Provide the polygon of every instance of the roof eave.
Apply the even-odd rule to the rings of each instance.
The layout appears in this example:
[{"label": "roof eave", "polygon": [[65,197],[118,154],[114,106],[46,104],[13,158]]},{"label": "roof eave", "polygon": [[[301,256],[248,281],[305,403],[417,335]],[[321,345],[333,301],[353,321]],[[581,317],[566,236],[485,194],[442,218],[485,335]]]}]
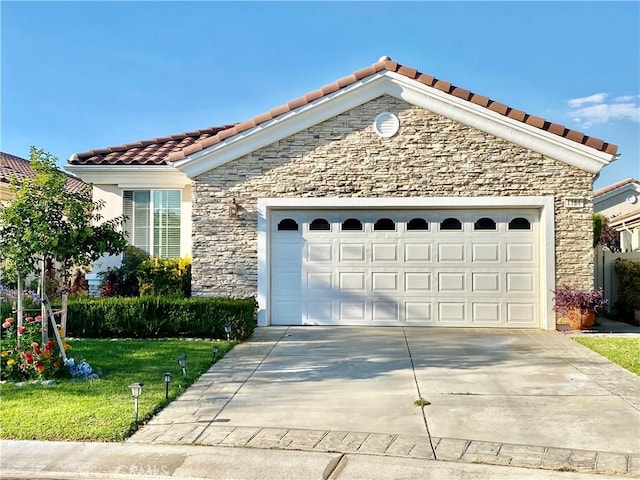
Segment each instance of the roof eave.
[{"label": "roof eave", "polygon": [[216,168],[224,164],[342,113],[380,96],[386,94],[480,130],[594,174],[616,159],[616,155],[606,153],[508,117],[484,107],[447,93],[397,73],[385,70],[371,75],[307,104],[276,117],[175,162],[175,167],[191,178]]}]

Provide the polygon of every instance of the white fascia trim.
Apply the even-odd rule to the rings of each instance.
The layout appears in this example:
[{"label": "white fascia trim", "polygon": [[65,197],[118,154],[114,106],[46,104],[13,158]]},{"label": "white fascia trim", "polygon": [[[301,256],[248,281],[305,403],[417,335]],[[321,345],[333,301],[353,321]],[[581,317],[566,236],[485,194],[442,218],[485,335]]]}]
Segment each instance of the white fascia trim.
[{"label": "white fascia trim", "polygon": [[75,174],[87,183],[91,183],[95,185],[114,184],[121,188],[131,189],[140,188],[182,188],[193,183],[186,175],[172,166],[156,165],[66,165],[65,169]]},{"label": "white fascia trim", "polygon": [[196,153],[173,164],[191,178],[216,168],[228,162],[325,121],[382,95],[386,93],[387,83],[382,74],[378,73],[323,97],[313,102],[286,113],[246,131],[229,138],[220,143]]},{"label": "white fascia trim", "polygon": [[347,111],[382,95],[387,94],[469,126],[492,134],[503,139],[595,174],[616,158],[612,155],[602,152],[497,113],[393,72],[384,71],[375,74],[310,103],[223,141],[175,163],[176,167],[192,178],[254,151]]},{"label": "white fascia trim", "polygon": [[614,155],[602,152],[541,129],[507,117],[491,110],[425,85],[393,72],[385,72],[396,81],[387,93],[410,103],[482,131],[489,133],[508,141],[595,174],[615,159]]},{"label": "white fascia trim", "polygon": [[610,199],[619,195],[625,195],[632,191],[635,194],[640,194],[640,185],[633,183],[629,183],[609,191],[603,194],[593,197],[594,209],[598,205]]},{"label": "white fascia trim", "polygon": [[555,247],[554,196],[531,196],[497,197],[481,196],[483,197],[436,197],[392,198],[258,198],[258,326],[266,326],[270,324],[270,257],[269,230],[271,212],[280,210],[345,209],[361,209],[458,208],[534,208],[540,211],[540,220],[539,254],[540,262],[540,328],[547,330],[556,330],[556,325],[552,292],[555,288]]}]

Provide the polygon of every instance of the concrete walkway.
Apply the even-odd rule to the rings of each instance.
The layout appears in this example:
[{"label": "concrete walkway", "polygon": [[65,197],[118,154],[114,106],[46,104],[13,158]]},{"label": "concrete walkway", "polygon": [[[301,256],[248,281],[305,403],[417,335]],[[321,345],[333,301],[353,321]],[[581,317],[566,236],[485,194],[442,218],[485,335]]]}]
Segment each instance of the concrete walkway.
[{"label": "concrete walkway", "polygon": [[[238,346],[175,401],[129,439],[130,443],[187,444],[385,456],[527,467],[620,475],[640,476],[640,378],[610,362],[558,332],[404,328],[271,327],[257,330],[250,342]],[[413,404],[420,397],[429,403],[422,408]]]}]

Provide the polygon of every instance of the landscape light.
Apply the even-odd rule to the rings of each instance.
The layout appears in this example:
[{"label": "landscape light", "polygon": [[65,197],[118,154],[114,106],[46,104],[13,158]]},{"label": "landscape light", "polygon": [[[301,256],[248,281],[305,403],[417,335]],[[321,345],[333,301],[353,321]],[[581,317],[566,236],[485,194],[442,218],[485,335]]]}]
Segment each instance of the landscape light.
[{"label": "landscape light", "polygon": [[170,372],[166,372],[164,375],[165,387],[165,399],[169,400],[168,399],[169,389],[169,383],[171,382],[171,378],[172,376]]},{"label": "landscape light", "polygon": [[184,379],[188,375],[186,374],[187,356],[188,355],[184,354],[177,357],[177,361],[179,365],[182,369]]},{"label": "landscape light", "polygon": [[225,324],[224,329],[227,336],[227,341],[231,340],[230,339],[231,329],[232,328],[230,323],[226,323],[228,324]]},{"label": "landscape light", "polygon": [[214,345],[213,348],[213,359],[214,363],[216,361],[219,350],[219,347],[216,345]]},{"label": "landscape light", "polygon": [[133,383],[128,387],[131,389],[131,393],[134,400],[134,421],[137,426],[138,420],[138,400],[142,392],[143,387],[143,383]]}]

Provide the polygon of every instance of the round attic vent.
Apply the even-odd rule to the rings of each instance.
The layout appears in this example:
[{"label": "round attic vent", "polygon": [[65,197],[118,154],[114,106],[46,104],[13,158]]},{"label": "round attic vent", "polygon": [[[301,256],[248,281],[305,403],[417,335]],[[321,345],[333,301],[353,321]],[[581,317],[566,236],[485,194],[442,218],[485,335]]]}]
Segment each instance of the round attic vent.
[{"label": "round attic vent", "polygon": [[389,112],[382,112],[376,116],[373,123],[373,127],[375,131],[379,136],[383,138],[387,138],[391,137],[397,133],[399,129],[399,121],[398,117],[394,114]]},{"label": "round attic vent", "polygon": [[638,200],[638,199],[635,194],[630,194],[626,197],[626,201],[630,204],[635,204]]}]

